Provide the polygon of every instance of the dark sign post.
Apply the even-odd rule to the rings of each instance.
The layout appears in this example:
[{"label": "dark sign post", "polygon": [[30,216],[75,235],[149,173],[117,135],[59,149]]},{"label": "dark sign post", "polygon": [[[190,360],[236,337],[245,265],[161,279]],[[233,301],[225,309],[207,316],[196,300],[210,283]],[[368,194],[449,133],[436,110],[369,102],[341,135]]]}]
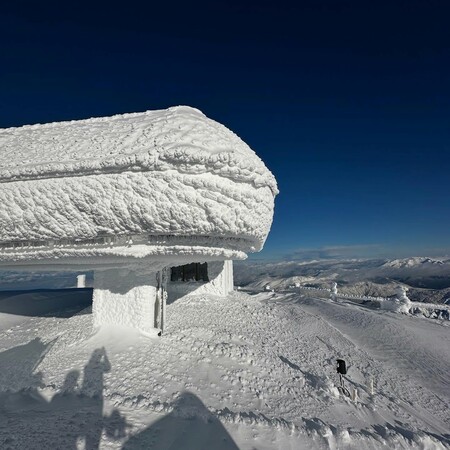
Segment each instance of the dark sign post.
[{"label": "dark sign post", "polygon": [[345,375],[347,372],[346,364],[344,360],[340,359],[337,359],[337,372],[340,374]]},{"label": "dark sign post", "polygon": [[341,359],[337,359],[337,367],[336,369],[340,379],[340,386],[338,386],[338,388],[342,393],[348,397],[350,397],[350,392],[345,388],[343,375],[347,374],[347,369],[345,361]]}]

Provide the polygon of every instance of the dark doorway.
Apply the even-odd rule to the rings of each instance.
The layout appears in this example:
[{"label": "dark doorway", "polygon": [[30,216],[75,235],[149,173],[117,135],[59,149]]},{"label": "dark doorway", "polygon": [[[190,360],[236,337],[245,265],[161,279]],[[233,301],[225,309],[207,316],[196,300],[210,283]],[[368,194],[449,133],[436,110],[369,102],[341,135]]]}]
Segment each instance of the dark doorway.
[{"label": "dark doorway", "polygon": [[173,267],[171,269],[171,281],[174,282],[180,281],[184,282],[191,281],[209,282],[207,267],[207,263],[191,263],[185,265]]}]

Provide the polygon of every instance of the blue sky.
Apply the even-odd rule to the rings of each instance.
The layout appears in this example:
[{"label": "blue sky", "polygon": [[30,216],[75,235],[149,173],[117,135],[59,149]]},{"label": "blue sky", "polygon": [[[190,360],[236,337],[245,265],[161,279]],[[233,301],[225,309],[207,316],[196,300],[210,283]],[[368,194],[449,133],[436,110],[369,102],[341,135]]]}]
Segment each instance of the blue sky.
[{"label": "blue sky", "polygon": [[9,2],[0,11],[0,48],[3,62],[0,74],[0,127],[5,127],[164,108],[180,104],[192,105],[236,132],[259,154],[278,179],[280,194],[277,198],[273,228],[261,257],[314,254],[335,249],[348,256],[400,256],[450,253],[450,196],[450,34],[448,23],[450,8],[446,1],[353,1],[261,2],[172,2],[166,5],[149,2],[128,2],[117,8],[107,2],[76,3],[36,2],[35,6]]}]

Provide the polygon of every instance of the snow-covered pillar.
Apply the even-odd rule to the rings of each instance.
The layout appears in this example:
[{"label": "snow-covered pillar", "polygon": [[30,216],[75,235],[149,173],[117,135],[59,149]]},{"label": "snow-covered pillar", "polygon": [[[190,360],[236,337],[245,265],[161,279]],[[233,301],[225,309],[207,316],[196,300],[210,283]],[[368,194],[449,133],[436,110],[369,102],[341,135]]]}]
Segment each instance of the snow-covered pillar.
[{"label": "snow-covered pillar", "polygon": [[404,286],[400,285],[398,285],[396,289],[396,298],[400,301],[405,301],[403,302],[409,301],[409,299],[406,294],[407,290]]},{"label": "snow-covered pillar", "polygon": [[337,287],[337,283],[335,282],[332,283],[331,292],[331,296],[330,296],[332,300],[336,300],[337,298],[337,294],[338,292]]},{"label": "snow-covered pillar", "polygon": [[155,305],[157,297],[157,277],[155,272],[140,273],[127,269],[109,269],[95,271],[94,276],[93,307],[93,323],[95,329],[104,325],[118,325],[131,327],[152,335],[158,331],[155,326]]},{"label": "snow-covered pillar", "polygon": [[85,274],[81,274],[77,276],[77,288],[85,288],[86,286],[86,276]]},{"label": "snow-covered pillar", "polygon": [[396,289],[396,296],[398,301],[400,305],[398,309],[399,312],[408,313],[411,306],[411,301],[408,297],[406,291],[407,293],[407,289],[403,286],[399,284]]},{"label": "snow-covered pillar", "polygon": [[208,277],[210,281],[207,285],[209,290],[213,293],[217,295],[225,296],[234,289],[233,270],[233,264],[231,260],[224,261],[208,262]]},{"label": "snow-covered pillar", "polygon": [[167,284],[170,272],[170,268],[165,268],[156,274],[156,291],[155,314],[155,327],[159,329],[163,332],[164,330],[166,314],[167,290]]},{"label": "snow-covered pillar", "polygon": [[224,282],[223,280],[224,286],[224,290],[226,294],[234,290],[234,280],[233,265],[233,261],[231,260],[228,260],[224,261]]}]

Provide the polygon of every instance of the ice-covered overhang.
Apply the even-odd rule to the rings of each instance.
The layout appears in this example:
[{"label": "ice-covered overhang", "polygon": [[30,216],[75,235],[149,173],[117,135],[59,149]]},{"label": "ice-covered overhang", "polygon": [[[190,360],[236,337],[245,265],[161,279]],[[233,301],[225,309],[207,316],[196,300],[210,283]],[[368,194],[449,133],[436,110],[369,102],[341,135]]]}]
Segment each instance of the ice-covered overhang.
[{"label": "ice-covered overhang", "polygon": [[275,179],[258,156],[239,138],[224,126],[208,118],[198,110],[188,107],[176,107],[163,110],[76,121],[27,126],[0,130],[0,265],[21,265],[48,264],[113,265],[120,261],[140,262],[144,259],[164,262],[176,260],[192,261],[194,255],[203,260],[222,259],[244,259],[248,252],[259,251],[263,246],[272,222],[274,199],[278,191]]}]

